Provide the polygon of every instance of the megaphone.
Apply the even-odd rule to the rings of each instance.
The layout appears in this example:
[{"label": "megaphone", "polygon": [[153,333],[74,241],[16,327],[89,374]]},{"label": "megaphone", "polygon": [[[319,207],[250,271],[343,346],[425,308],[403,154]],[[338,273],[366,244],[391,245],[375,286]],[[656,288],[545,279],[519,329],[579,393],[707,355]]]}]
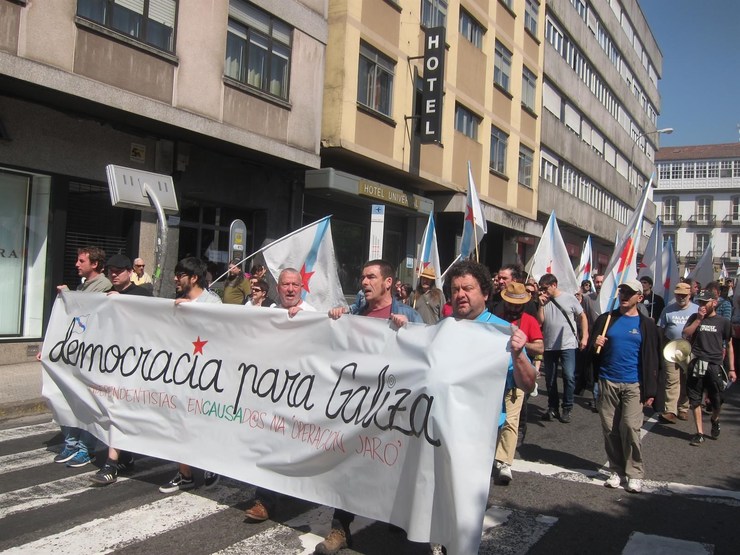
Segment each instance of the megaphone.
[{"label": "megaphone", "polygon": [[685,340],[681,339],[671,341],[663,348],[663,355],[666,361],[675,363],[685,370],[688,368],[688,364],[691,356],[691,344]]}]

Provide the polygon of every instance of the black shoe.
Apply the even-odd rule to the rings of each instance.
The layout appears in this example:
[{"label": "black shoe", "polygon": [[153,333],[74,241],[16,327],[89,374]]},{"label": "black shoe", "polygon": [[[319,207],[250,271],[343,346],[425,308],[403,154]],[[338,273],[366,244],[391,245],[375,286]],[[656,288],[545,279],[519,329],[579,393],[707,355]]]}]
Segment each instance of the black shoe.
[{"label": "black shoe", "polygon": [[542,419],[544,421],[549,421],[556,420],[560,418],[560,416],[557,410],[551,409],[549,409],[543,414]]},{"label": "black shoe", "polygon": [[692,446],[698,446],[702,445],[705,441],[705,437],[701,434],[696,434],[692,439],[690,442],[691,447]]},{"label": "black shoe", "polygon": [[220,480],[220,475],[209,471],[204,471],[204,489],[208,489],[215,486]]},{"label": "black shoe", "polygon": [[129,456],[129,457],[125,459],[121,459],[117,462],[116,467],[118,472],[129,472],[134,470],[135,462],[133,456]]},{"label": "black shoe", "polygon": [[569,408],[564,408],[560,420],[563,423],[570,423],[571,421],[571,409]]},{"label": "black shoe", "polygon": [[711,423],[711,436],[713,439],[717,439],[720,435],[720,425],[719,420],[712,420]]},{"label": "black shoe", "polygon": [[107,463],[96,473],[89,478],[94,484],[103,486],[115,483],[117,480],[118,472],[116,466]]}]

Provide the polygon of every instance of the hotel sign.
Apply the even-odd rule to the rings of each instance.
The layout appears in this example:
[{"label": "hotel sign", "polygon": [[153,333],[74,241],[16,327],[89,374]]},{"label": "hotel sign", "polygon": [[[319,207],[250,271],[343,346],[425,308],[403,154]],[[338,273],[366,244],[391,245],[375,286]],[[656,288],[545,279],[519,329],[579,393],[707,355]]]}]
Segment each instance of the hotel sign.
[{"label": "hotel sign", "polygon": [[398,189],[380,184],[369,180],[360,179],[358,183],[358,195],[381,201],[386,204],[392,204],[400,206],[425,213],[429,213],[429,205],[433,204],[430,199],[402,191]]},{"label": "hotel sign", "polygon": [[441,141],[442,109],[443,84],[444,78],[445,42],[445,27],[436,27],[425,30],[424,67],[424,72],[422,98],[421,129],[421,144],[427,144]]}]

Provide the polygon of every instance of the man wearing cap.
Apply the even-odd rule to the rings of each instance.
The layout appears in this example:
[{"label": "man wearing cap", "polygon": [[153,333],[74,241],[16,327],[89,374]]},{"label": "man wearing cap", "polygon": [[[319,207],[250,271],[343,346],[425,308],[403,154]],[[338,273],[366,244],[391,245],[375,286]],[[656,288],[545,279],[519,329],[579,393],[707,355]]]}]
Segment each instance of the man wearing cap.
[{"label": "man wearing cap", "polygon": [[[497,291],[491,295],[488,304],[488,310],[495,315],[499,317],[503,317],[504,309],[504,302],[502,298],[502,292],[511,282],[524,283],[525,275],[523,267],[518,264],[507,264],[502,267],[496,276],[496,280]],[[532,316],[536,318],[538,308],[538,304],[534,299],[530,299],[530,301],[524,305],[524,311]]]},{"label": "man wearing cap", "polygon": [[109,278],[112,284],[113,290],[107,294],[120,294],[144,296],[151,297],[152,293],[146,288],[137,285],[131,280],[134,274],[131,261],[128,257],[122,254],[115,254],[109,258],[106,266]]},{"label": "man wearing cap", "polygon": [[[504,395],[504,404],[506,415],[506,420],[500,431],[495,456],[495,467],[498,473],[497,479],[499,484],[508,485],[512,479],[511,466],[513,462],[516,448],[522,407],[524,406],[526,392],[507,380],[507,385]],[[525,349],[530,358],[544,353],[544,346],[541,329],[535,317],[525,312],[525,306],[532,300],[523,283],[510,281],[501,292],[503,319],[516,327],[524,333],[526,337]]]},{"label": "man wearing cap", "polygon": [[133,262],[133,269],[134,271],[131,277],[131,280],[134,284],[139,286],[153,283],[151,275],[145,272],[145,261],[141,258],[135,258]]},{"label": "man wearing cap", "polygon": [[647,274],[639,278],[643,288],[643,303],[649,316],[656,322],[657,322],[665,307],[665,302],[662,296],[656,294],[653,290],[653,278]]},{"label": "man wearing cap", "polygon": [[696,313],[690,316],[683,330],[683,338],[692,342],[692,357],[687,374],[687,389],[689,404],[695,420],[696,434],[689,443],[693,446],[699,446],[705,441],[702,418],[702,402],[705,391],[712,407],[711,426],[711,437],[717,440],[720,434],[720,415],[725,376],[722,365],[726,353],[728,357],[729,370],[727,377],[732,383],[736,381],[733,347],[731,342],[732,328],[730,321],[716,313],[717,299],[713,290],[704,289],[694,299],[699,306]]},{"label": "man wearing cap", "polygon": [[[678,283],[674,290],[675,301],[670,303],[662,313],[658,321],[658,325],[662,340],[663,347],[670,341],[682,339],[682,331],[690,316],[698,311],[698,306],[690,301],[691,286],[686,283]],[[668,424],[674,424],[677,419],[688,420],[689,401],[686,392],[686,371],[677,363],[665,361],[665,407],[659,418],[661,422]]]},{"label": "man wearing cap", "polygon": [[638,311],[637,306],[643,299],[643,286],[638,280],[634,279],[621,284],[618,291],[619,307],[611,312],[603,314],[595,321],[595,335],[590,344],[594,354],[594,368],[598,373],[600,394],[597,402],[611,474],[604,485],[613,489],[619,487],[624,476],[627,480],[625,491],[636,493],[641,492],[644,469],[641,447],[640,431],[643,423],[643,405],[652,406],[658,390],[660,345],[657,328],[653,320]]},{"label": "man wearing cap", "polygon": [[418,286],[410,302],[410,306],[420,314],[424,322],[428,324],[436,324],[442,317],[442,309],[446,301],[443,293],[440,289],[436,287],[436,275],[432,267],[428,266],[421,272]]}]

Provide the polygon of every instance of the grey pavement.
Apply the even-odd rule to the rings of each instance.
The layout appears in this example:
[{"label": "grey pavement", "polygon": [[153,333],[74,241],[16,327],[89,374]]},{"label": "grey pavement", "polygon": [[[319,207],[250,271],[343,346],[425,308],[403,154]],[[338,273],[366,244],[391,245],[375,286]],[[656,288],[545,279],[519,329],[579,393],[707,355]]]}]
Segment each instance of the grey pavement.
[{"label": "grey pavement", "polygon": [[34,361],[21,363],[0,365],[0,421],[40,414],[50,412],[42,396],[42,376],[43,370],[40,362]]}]

